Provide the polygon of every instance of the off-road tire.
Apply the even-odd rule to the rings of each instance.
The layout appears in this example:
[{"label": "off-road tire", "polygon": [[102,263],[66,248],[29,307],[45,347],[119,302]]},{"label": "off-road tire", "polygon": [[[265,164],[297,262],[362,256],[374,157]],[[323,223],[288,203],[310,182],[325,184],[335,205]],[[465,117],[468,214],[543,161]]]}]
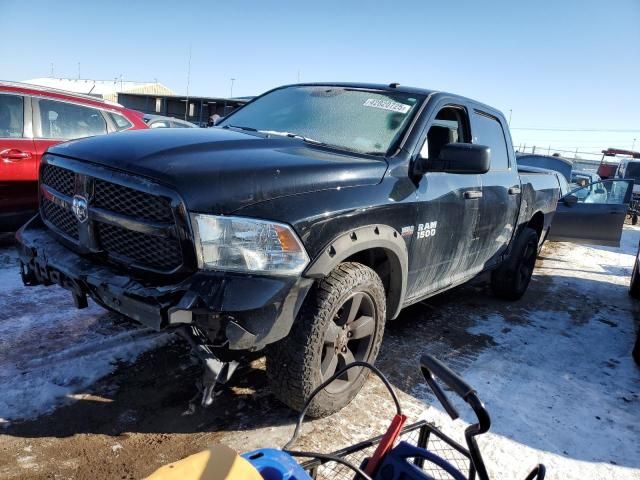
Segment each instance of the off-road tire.
[{"label": "off-road tire", "polygon": [[520,233],[516,239],[510,256],[502,265],[492,272],[491,279],[491,286],[494,293],[498,298],[509,300],[518,300],[523,296],[530,282],[538,252],[538,236],[535,230],[525,227]]},{"label": "off-road tire", "polygon": [[[368,296],[368,305],[375,310],[373,330],[363,360],[373,363],[377,356],[382,340],[386,315],[386,304],[385,289],[379,276],[370,268],[358,263],[345,262],[339,265],[325,278],[316,282],[308,294],[288,336],[282,340],[268,347],[266,353],[266,369],[272,393],[282,402],[296,411],[301,411],[313,390],[323,381],[321,362],[326,346],[326,337],[330,328],[336,328],[332,324],[338,321],[340,309],[359,291]],[[319,418],[335,413],[350,403],[360,390],[370,371],[358,368],[357,377],[349,382],[345,383],[344,390],[337,392],[323,390],[313,400],[307,412],[309,416]]]}]

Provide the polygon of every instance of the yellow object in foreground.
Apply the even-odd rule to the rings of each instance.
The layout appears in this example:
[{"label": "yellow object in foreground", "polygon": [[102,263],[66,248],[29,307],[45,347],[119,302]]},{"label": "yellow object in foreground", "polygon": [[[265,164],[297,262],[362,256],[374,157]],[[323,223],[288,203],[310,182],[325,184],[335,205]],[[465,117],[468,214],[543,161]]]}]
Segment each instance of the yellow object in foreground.
[{"label": "yellow object in foreground", "polygon": [[206,450],[192,455],[176,462],[162,466],[145,479],[147,480],[263,480],[261,475],[251,464],[232,449],[224,445],[218,445]]}]

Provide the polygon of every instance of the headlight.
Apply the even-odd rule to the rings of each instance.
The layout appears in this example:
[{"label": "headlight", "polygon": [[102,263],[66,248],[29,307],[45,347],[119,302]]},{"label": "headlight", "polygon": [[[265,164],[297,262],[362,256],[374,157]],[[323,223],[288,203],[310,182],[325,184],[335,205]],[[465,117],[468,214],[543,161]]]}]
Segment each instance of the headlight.
[{"label": "headlight", "polygon": [[307,254],[297,236],[289,226],[277,223],[249,218],[217,216],[193,213],[191,217],[196,236],[195,240],[199,267],[204,269],[259,273],[277,275],[296,275],[301,273],[310,261]]}]

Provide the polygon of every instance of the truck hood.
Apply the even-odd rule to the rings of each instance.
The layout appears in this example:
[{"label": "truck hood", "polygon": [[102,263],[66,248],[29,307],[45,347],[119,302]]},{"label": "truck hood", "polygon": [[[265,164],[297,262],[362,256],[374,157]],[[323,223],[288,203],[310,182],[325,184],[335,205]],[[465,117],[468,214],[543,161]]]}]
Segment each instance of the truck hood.
[{"label": "truck hood", "polygon": [[321,190],[376,184],[380,182],[388,165],[384,160],[355,154],[341,153],[321,147],[308,145],[301,140],[279,137],[272,137],[216,128],[203,129],[160,129],[125,132],[66,142],[50,148],[49,153],[90,162],[132,174],[146,177],[176,190],[182,197],[190,211],[223,214],[227,214],[252,204],[280,197]]}]

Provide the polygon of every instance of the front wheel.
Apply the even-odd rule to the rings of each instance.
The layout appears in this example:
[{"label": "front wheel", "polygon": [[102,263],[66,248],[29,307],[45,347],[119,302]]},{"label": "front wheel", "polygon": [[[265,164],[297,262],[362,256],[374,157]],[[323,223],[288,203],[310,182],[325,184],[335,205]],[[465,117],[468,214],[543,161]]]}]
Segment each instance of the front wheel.
[{"label": "front wheel", "polygon": [[[266,368],[272,392],[278,399],[293,409],[300,411],[316,387],[346,365],[355,361],[375,362],[382,340],[386,315],[386,304],[385,289],[379,276],[371,269],[361,264],[348,262],[338,265],[329,276],[317,282],[309,293],[288,336],[267,349],[266,358]],[[314,398],[308,410],[308,415],[315,417],[327,416],[343,408],[354,398],[362,387],[369,372],[360,368],[353,368],[337,379]]]},{"label": "front wheel", "polygon": [[491,279],[492,290],[497,297],[509,300],[518,300],[524,295],[532,276],[538,252],[538,236],[536,231],[530,228],[524,228],[516,239],[510,256],[502,265],[492,272]]}]

